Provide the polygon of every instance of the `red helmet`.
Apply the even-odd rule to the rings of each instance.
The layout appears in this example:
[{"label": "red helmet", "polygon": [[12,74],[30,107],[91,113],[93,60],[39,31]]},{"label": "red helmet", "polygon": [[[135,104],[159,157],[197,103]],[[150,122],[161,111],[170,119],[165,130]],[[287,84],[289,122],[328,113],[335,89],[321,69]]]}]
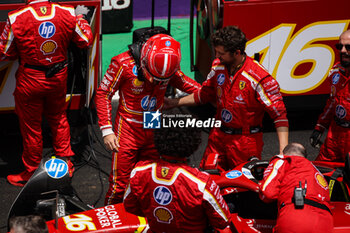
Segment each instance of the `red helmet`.
[{"label": "red helmet", "polygon": [[153,79],[157,81],[164,81],[168,80],[176,73],[180,66],[181,56],[180,43],[178,42],[170,36],[165,34],[157,34],[146,41],[142,48],[141,53],[141,65],[145,78],[152,82],[153,82]]}]

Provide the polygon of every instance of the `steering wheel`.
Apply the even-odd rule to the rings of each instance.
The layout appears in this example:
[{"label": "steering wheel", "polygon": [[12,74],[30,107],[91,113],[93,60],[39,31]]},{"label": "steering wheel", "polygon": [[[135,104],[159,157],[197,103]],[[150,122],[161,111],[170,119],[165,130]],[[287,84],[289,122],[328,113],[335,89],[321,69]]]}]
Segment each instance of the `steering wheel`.
[{"label": "steering wheel", "polygon": [[263,160],[253,159],[249,162],[247,163],[242,167],[246,168],[251,171],[252,175],[256,178],[255,179],[259,181],[263,179],[263,175],[264,171],[268,165],[269,163],[269,161],[267,160]]}]

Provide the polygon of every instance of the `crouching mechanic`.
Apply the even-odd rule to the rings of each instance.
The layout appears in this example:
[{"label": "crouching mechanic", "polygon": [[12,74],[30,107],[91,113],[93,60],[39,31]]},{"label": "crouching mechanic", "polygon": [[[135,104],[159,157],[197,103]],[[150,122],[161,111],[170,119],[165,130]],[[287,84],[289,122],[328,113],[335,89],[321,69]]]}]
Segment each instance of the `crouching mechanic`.
[{"label": "crouching mechanic", "polygon": [[[146,161],[139,161],[131,172],[130,183],[125,193],[124,200],[124,206],[127,211],[136,215],[146,217],[152,232],[204,232],[208,223],[215,228],[222,229],[226,228],[229,224],[230,215],[227,204],[220,193],[220,189],[207,173],[201,172],[197,168],[193,168],[186,164],[186,158],[196,151],[201,141],[201,133],[199,128],[163,128],[154,130],[154,143],[160,155],[158,159]],[[181,113],[180,111],[173,111],[171,115]]]},{"label": "crouching mechanic", "polygon": [[[108,149],[113,151],[113,156],[111,173],[109,179],[110,185],[105,200],[105,204],[114,204],[122,202],[124,193],[131,171],[138,160],[147,158],[151,156],[158,155],[153,143],[153,129],[143,129],[143,111],[156,111],[162,108],[165,94],[168,84],[181,90],[188,93],[192,93],[200,87],[198,83],[183,74],[180,68],[181,55],[180,48],[180,43],[173,39],[170,35],[158,34],[148,39],[146,43],[142,46],[140,60],[135,59],[131,50],[125,52],[112,58],[111,63],[97,91],[96,100],[97,113],[99,118],[99,125],[101,130],[105,145]],[[114,132],[112,125],[112,109],[111,100],[116,91],[119,91],[119,103],[114,126]],[[139,61],[141,63],[140,70],[137,65]]]},{"label": "crouching mechanic", "polygon": [[67,63],[67,52],[69,44],[73,42],[80,48],[87,48],[91,45],[93,37],[89,23],[80,15],[76,16],[74,8],[70,6],[64,6],[45,0],[27,0],[27,5],[9,13],[7,22],[0,38],[0,55],[2,60],[19,58],[19,67],[16,73],[16,85],[14,93],[15,101],[15,111],[18,116],[23,142],[23,149],[22,158],[25,169],[22,173],[7,176],[8,183],[18,186],[22,186],[29,180],[41,161],[43,148],[42,131],[42,114],[46,117],[51,129],[53,146],[56,155],[66,158],[69,166],[69,172],[72,177],[73,166],[69,158],[74,155],[70,143],[70,128],[66,117]]},{"label": "crouching mechanic", "polygon": [[324,177],[306,157],[307,155],[305,148],[300,144],[296,143],[292,143],[287,145],[283,151],[283,155],[278,155],[273,157],[270,162],[264,173],[264,178],[260,186],[260,196],[262,200],[267,202],[273,200],[277,200],[279,209],[276,226],[274,228],[274,232],[284,233],[282,232],[315,233],[322,232],[324,233],[333,232],[333,219],[329,206],[330,201],[328,184]]}]

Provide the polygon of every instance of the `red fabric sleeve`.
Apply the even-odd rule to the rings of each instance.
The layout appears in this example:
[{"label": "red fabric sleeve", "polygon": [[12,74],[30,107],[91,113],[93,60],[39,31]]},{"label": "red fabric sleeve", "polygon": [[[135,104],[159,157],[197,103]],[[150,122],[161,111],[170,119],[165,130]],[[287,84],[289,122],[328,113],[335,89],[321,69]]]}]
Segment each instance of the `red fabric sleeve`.
[{"label": "red fabric sleeve", "polygon": [[141,208],[141,203],[140,205],[138,200],[139,200],[137,196],[137,184],[135,183],[136,179],[131,179],[129,184],[125,192],[123,203],[124,206],[127,212],[131,213],[135,215],[145,217],[145,216]]},{"label": "red fabric sleeve", "polygon": [[257,95],[256,95],[259,102],[264,105],[266,110],[270,116],[273,120],[276,128],[284,126],[289,127],[287,116],[287,112],[283,100],[283,98],[280,92],[280,88],[278,83],[272,76],[268,75],[268,76],[264,78],[260,81],[260,85],[256,89]]},{"label": "red fabric sleeve", "polygon": [[282,159],[276,156],[271,159],[269,166],[265,169],[264,173],[264,177],[263,180],[260,185],[260,196],[263,201],[268,202],[275,200],[277,200],[279,196],[279,192],[282,179],[284,176],[284,169],[287,162],[286,160]]},{"label": "red fabric sleeve", "polygon": [[97,113],[99,120],[98,122],[103,135],[107,135],[111,133],[113,123],[112,122],[112,107],[111,102],[112,98],[116,92],[119,88],[122,81],[123,73],[123,66],[119,64],[117,56],[112,58],[111,64],[110,64],[96,93],[96,97],[95,98]]},{"label": "red fabric sleeve", "polygon": [[83,15],[78,15],[80,16],[76,16],[76,23],[75,32],[72,39],[75,44],[80,48],[85,48],[91,45],[93,41],[93,36],[90,25],[88,23],[82,16]]},{"label": "red fabric sleeve", "polygon": [[16,47],[13,32],[8,18],[7,21],[3,31],[0,37],[0,60],[13,60],[17,58],[18,54],[17,49]]},{"label": "red fabric sleeve", "polygon": [[212,181],[209,176],[205,189],[203,196],[203,204],[205,211],[210,223],[214,228],[223,229],[227,227],[229,225],[230,221],[230,213],[227,205],[225,201],[220,193],[220,189],[213,179]]},{"label": "red fabric sleeve", "polygon": [[179,89],[180,90],[189,94],[194,92],[198,90],[201,86],[199,83],[185,75],[182,71],[181,72],[180,70],[176,72],[173,78],[171,78],[169,84],[174,87]]}]

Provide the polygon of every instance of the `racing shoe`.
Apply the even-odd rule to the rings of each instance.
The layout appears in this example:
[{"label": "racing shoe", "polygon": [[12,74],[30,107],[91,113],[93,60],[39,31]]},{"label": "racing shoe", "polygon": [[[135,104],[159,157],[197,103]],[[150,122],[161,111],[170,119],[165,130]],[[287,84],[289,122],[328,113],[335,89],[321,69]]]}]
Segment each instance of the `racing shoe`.
[{"label": "racing shoe", "polygon": [[8,175],[7,177],[7,181],[11,184],[15,186],[18,186],[23,187],[31,177],[34,173],[35,172],[30,172],[24,171],[18,174],[12,175]]}]

